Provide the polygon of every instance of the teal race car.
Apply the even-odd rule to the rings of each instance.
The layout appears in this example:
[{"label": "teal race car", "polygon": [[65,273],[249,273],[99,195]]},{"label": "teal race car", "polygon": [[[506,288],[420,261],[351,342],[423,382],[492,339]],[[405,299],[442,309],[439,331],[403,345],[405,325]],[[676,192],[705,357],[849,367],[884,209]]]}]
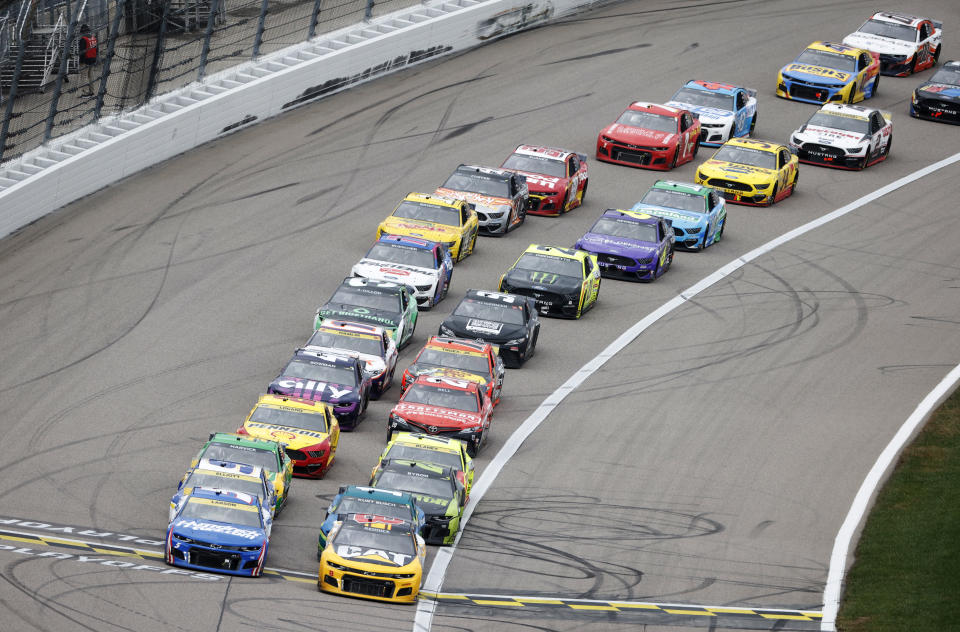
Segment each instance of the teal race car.
[{"label": "teal race car", "polygon": [[724,199],[715,189],[697,184],[658,180],[644,196],[630,209],[671,220],[675,236],[675,247],[696,251],[701,251],[720,240],[727,224],[727,213]]},{"label": "teal race car", "polygon": [[315,315],[314,329],[318,329],[323,319],[333,319],[371,324],[385,327],[399,349],[407,345],[412,339],[417,324],[418,310],[415,288],[404,284],[356,277],[347,277],[341,284],[328,301],[319,307]]}]

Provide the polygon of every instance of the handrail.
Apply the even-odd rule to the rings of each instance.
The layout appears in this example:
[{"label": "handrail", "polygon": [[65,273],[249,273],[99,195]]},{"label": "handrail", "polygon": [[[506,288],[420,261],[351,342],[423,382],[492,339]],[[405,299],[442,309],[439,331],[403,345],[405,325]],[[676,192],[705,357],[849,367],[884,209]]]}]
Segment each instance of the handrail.
[{"label": "handrail", "polygon": [[60,53],[63,48],[64,32],[64,23],[63,14],[60,13],[52,34],[48,41],[44,55],[44,71],[40,86],[44,86],[49,82],[55,64],[59,58]]}]

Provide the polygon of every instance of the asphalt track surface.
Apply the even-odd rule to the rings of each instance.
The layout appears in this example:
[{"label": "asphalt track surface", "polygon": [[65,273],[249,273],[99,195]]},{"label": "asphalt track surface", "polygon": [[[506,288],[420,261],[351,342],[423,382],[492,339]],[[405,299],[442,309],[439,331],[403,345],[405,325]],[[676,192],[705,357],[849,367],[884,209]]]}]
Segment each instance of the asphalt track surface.
[{"label": "asphalt track surface", "polygon": [[[840,39],[875,9],[874,2],[624,2],[370,83],[200,148],[80,201],[0,242],[0,579],[0,630],[410,630],[415,609],[318,594],[314,582],[316,531],[328,500],[341,484],[365,482],[383,444],[387,412],[400,393],[395,389],[372,407],[357,431],[343,436],[335,467],[324,481],[295,480],[290,505],[275,525],[267,566],[284,571],[257,580],[172,574],[157,558],[171,492],[209,431],[234,429],[296,346],[308,338],[313,312],[367,249],[377,223],[408,190],[431,191],[460,161],[496,165],[520,142],[546,143],[593,154],[596,133],[632,100],[666,101],[684,79],[700,77],[756,87],[760,95],[758,137],[783,141],[817,108],[774,98],[775,72],[814,39]],[[879,453],[920,400],[956,364],[960,338],[960,222],[953,193],[960,169],[955,163],[763,256],[655,324],[568,397],[509,462],[473,515],[447,573],[443,592],[487,597],[440,600],[433,630],[817,630],[816,617],[781,617],[723,611],[749,608],[819,611],[832,543],[859,485]],[[883,78],[876,104],[895,113],[894,151],[888,160],[857,174],[802,165],[797,194],[769,209],[731,207],[723,241],[703,253],[678,253],[672,271],[652,285],[604,280],[599,305],[579,322],[545,320],[536,359],[510,372],[480,469],[549,393],[633,323],[726,263],[773,238],[957,151],[960,128],[913,120],[905,114],[910,92],[931,70],[911,79]],[[456,267],[451,294],[435,311],[422,314],[413,348],[401,354],[402,367],[469,287],[495,288],[498,276],[530,242],[570,246],[604,208],[630,206],[662,174],[591,162],[587,205],[559,219],[533,217],[504,239],[481,238],[475,255]],[[903,7],[948,24],[942,60],[960,57],[952,31],[960,12],[949,0],[932,0]],[[690,181],[698,159],[665,177]],[[663,605],[612,610],[609,601]]]}]

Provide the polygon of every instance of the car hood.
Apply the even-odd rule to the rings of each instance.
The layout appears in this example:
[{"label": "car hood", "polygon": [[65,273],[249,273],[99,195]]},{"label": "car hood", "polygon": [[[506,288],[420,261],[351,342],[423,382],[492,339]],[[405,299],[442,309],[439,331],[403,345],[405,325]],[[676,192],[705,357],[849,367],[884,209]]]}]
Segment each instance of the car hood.
[{"label": "car hood", "polygon": [[413,555],[381,549],[351,545],[334,545],[331,550],[334,556],[346,562],[360,563],[388,567],[395,570],[409,565],[417,558]]},{"label": "car hood", "polygon": [[453,427],[474,426],[482,422],[482,414],[425,404],[409,403],[400,401],[392,411],[406,419],[440,427]]},{"label": "car hood", "polygon": [[263,542],[266,538],[265,532],[262,528],[241,526],[221,522],[179,518],[172,523],[171,530],[177,535],[223,546],[255,546]]},{"label": "car hood", "polygon": [[432,284],[439,276],[440,271],[436,269],[379,261],[368,259],[363,259],[352,267],[352,275],[372,279],[390,281],[410,285],[417,285]]},{"label": "car hood", "polygon": [[918,96],[925,98],[934,98],[942,100],[960,101],[960,86],[937,83],[926,83],[917,88]]},{"label": "car hood", "polygon": [[455,199],[464,200],[472,204],[479,210],[489,209],[493,211],[496,207],[505,205],[510,206],[513,200],[507,198],[485,195],[473,192],[459,191],[443,188],[437,188],[434,194]]},{"label": "car hood", "polygon": [[424,221],[390,216],[381,225],[382,232],[386,234],[396,234],[420,237],[428,240],[444,242],[455,241],[460,235],[460,227]]},{"label": "car hood", "polygon": [[747,182],[753,182],[768,181],[775,177],[776,172],[775,170],[718,160],[710,159],[700,166],[698,169],[709,177],[717,177]]},{"label": "car hood", "polygon": [[310,447],[329,439],[329,434],[286,426],[249,421],[244,424],[244,428],[250,436],[279,442],[287,448],[298,450]]},{"label": "car hood", "polygon": [[723,124],[732,123],[735,117],[734,112],[727,110],[716,108],[685,103],[678,101],[668,101],[666,105],[688,110],[696,114],[702,122],[714,124]]},{"label": "car hood", "polygon": [[569,178],[564,178],[513,169],[511,171],[525,176],[529,191],[556,193],[564,191],[569,181]]},{"label": "car hood", "polygon": [[632,210],[642,210],[642,212],[671,220],[673,225],[681,228],[699,226],[704,224],[707,220],[709,214],[691,211],[671,209],[666,207],[648,205],[644,204],[641,208],[635,208]]},{"label": "car hood", "polygon": [[[534,272],[529,270],[513,268],[505,276],[506,282],[512,286],[537,289],[563,294],[575,292],[579,292],[583,280],[567,276],[549,273]],[[536,279],[531,278],[531,274],[537,274]]]},{"label": "car hood", "polygon": [[322,318],[332,318],[342,320],[363,322],[395,329],[399,326],[403,316],[401,313],[359,307],[337,303],[327,303],[319,308],[319,313]]},{"label": "car hood", "polygon": [[864,144],[868,142],[864,135],[849,131],[818,126],[807,126],[802,132],[798,131],[794,135],[803,142],[811,142],[838,147],[856,147]]},{"label": "car hood", "polygon": [[675,141],[676,134],[668,132],[662,132],[649,129],[614,123],[603,130],[600,134],[622,142],[633,144],[648,145],[668,145]]},{"label": "car hood", "polygon": [[587,232],[578,242],[578,247],[589,251],[609,253],[638,258],[656,255],[658,249],[656,244],[635,240]]},{"label": "car hood", "polygon": [[334,404],[345,404],[358,402],[360,398],[358,389],[352,386],[336,384],[332,384],[325,382],[282,375],[269,384],[269,392],[317,401],[322,401]]},{"label": "car hood", "polygon": [[856,32],[843,38],[842,43],[853,47],[866,49],[879,54],[902,55],[908,56],[912,54],[916,51],[916,43],[880,36],[879,35]]},{"label": "car hood", "polygon": [[791,78],[815,83],[826,84],[844,85],[850,81],[854,75],[850,73],[826,67],[813,65],[792,63],[781,69],[782,74]]}]

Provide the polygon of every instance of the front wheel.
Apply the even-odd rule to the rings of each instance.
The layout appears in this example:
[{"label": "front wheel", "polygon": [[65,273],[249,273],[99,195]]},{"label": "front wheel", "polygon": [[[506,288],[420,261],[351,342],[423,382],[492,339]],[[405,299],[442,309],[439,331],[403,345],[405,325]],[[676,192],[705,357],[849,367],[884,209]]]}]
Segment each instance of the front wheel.
[{"label": "front wheel", "polygon": [[775,184],[773,191],[766,204],[767,207],[772,206],[778,194],[778,189],[779,185]]},{"label": "front wheel", "polygon": [[483,440],[483,436],[485,433],[485,431],[481,431],[480,435],[475,442],[467,443],[466,449],[467,453],[471,458],[475,458],[478,453]]},{"label": "front wheel", "polygon": [[751,123],[749,130],[749,132],[751,135],[754,131],[756,126],[758,115],[759,114],[755,113],[752,118]]},{"label": "front wheel", "polygon": [[877,95],[878,91],[878,87],[880,79],[880,75],[878,74],[875,78],[871,90],[871,98],[875,97]]},{"label": "front wheel", "polygon": [[941,47],[942,46],[938,45],[933,55],[933,63],[934,67],[938,62],[941,51]]},{"label": "front wheel", "polygon": [[392,439],[393,431],[393,429],[392,428],[388,426],[386,439],[388,444]]},{"label": "front wheel", "polygon": [[891,147],[892,147],[892,135],[891,137],[888,141],[883,153],[885,157],[889,155]]},{"label": "front wheel", "polygon": [[714,244],[721,240],[722,237],[725,230],[728,219],[729,218],[725,217],[722,222],[719,229],[714,238]]}]

